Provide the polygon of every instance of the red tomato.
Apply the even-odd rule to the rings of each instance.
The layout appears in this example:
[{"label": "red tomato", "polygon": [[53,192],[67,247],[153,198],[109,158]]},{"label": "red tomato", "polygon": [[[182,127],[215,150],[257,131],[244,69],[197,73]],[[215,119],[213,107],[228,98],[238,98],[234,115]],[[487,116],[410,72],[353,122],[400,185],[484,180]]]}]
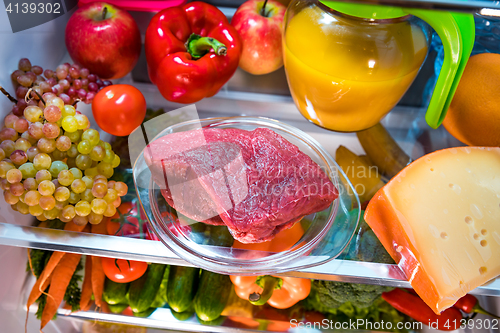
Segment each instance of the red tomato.
[{"label": "red tomato", "polygon": [[[151,240],[157,240],[156,235],[149,230],[145,214],[142,209],[133,202],[123,202],[118,208],[116,214],[106,220],[106,229],[108,234],[111,235],[122,236],[136,238],[145,238]],[[140,231],[142,225],[142,235]]]},{"label": "red tomato", "polygon": [[125,283],[133,281],[139,278],[146,272],[148,265],[146,262],[128,260],[111,258],[103,257],[101,260],[104,273],[111,280],[115,282],[121,283]]},{"label": "red tomato", "polygon": [[138,238],[140,233],[137,207],[134,203],[130,202],[123,202],[118,208],[116,214],[106,220],[106,229],[108,234],[111,235],[121,236],[136,237]]},{"label": "red tomato", "polygon": [[147,108],[145,99],[141,92],[136,88],[130,85],[122,84],[111,85],[100,90],[95,96],[92,102],[92,110],[94,118],[99,127],[110,134],[117,136],[127,136],[139,126],[140,126],[145,117]]}]

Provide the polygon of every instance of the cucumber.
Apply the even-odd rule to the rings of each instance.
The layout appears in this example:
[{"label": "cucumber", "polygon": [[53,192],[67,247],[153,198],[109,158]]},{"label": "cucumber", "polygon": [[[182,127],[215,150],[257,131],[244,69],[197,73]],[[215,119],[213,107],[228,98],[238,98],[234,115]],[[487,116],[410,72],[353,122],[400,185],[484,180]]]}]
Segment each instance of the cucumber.
[{"label": "cucumber", "polygon": [[129,289],[130,283],[118,283],[106,278],[105,281],[103,293],[103,300],[107,303],[111,305],[123,303],[129,304],[128,303],[126,296]]},{"label": "cucumber", "polygon": [[194,314],[194,310],[192,306],[187,310],[182,312],[177,312],[173,310],[171,310],[171,312],[174,317],[175,318],[180,321],[185,321],[191,318]]},{"label": "cucumber", "polygon": [[194,308],[197,315],[202,321],[206,322],[215,320],[220,316],[226,305],[232,288],[232,283],[229,276],[202,270],[198,291],[194,299]]},{"label": "cucumber", "polygon": [[152,304],[151,307],[159,308],[164,307],[167,303],[168,302],[167,295],[167,290],[169,273],[170,269],[169,266],[167,266],[164,273],[163,278],[161,282],[160,287]]},{"label": "cucumber", "polygon": [[129,305],[124,303],[125,304],[108,304],[109,308],[112,313],[118,314],[124,311]]},{"label": "cucumber", "polygon": [[139,313],[148,310],[155,299],[161,284],[166,266],[167,265],[153,263],[149,265],[147,271],[138,279],[131,282],[129,293],[129,303],[133,312]]},{"label": "cucumber", "polygon": [[189,309],[192,303],[197,290],[200,271],[199,268],[176,266],[171,266],[168,280],[167,293],[167,297],[170,308],[177,312],[183,312]]},{"label": "cucumber", "polygon": [[202,325],[211,326],[220,326],[225,321],[225,317],[219,317],[216,319],[209,321],[205,321],[197,317],[198,322],[202,324]]},{"label": "cucumber", "polygon": [[230,247],[234,244],[234,239],[226,226],[218,226],[210,225],[207,227],[210,233],[210,237],[208,241],[208,245],[220,246],[225,247]]},{"label": "cucumber", "polygon": [[137,317],[144,317],[142,318],[148,317],[157,309],[153,307],[151,307],[146,310],[141,312],[133,312],[133,315]]}]

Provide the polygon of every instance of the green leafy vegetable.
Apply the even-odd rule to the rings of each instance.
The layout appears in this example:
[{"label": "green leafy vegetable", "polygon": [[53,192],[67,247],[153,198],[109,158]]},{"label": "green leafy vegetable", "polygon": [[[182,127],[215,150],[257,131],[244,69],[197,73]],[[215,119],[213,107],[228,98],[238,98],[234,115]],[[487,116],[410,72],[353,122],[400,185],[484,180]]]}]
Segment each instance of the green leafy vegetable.
[{"label": "green leafy vegetable", "polygon": [[[355,321],[359,323],[358,319],[363,319],[364,325],[368,322],[373,323],[392,322],[393,332],[404,333],[408,331],[404,329],[398,330],[396,323],[408,321],[407,317],[401,314],[379,296],[370,303],[364,302],[362,307],[354,305],[367,298],[362,297],[354,302],[345,302],[339,305],[334,301],[327,304],[323,303],[318,293],[318,290],[313,286],[310,295],[301,303],[306,310],[313,310],[321,312],[325,314],[329,320],[336,322],[344,322]],[[357,326],[357,329],[368,329],[372,330],[375,326],[369,327],[361,327]],[[337,305],[334,307],[328,307],[332,305]],[[390,327],[386,325],[381,327]],[[370,293],[373,295],[373,291]]]},{"label": "green leafy vegetable", "polygon": [[71,308],[73,312],[80,310],[80,306],[81,290],[79,286],[79,283],[83,278],[81,274],[77,274],[83,269],[83,267],[81,259],[69,283],[64,296],[64,300]]},{"label": "green leafy vegetable", "polygon": [[[42,315],[44,307],[45,307],[47,299],[47,297],[46,293],[48,293],[48,289],[50,288],[47,288],[43,294],[39,297],[37,301],[38,305],[38,308],[35,314],[37,319],[41,320]],[[57,313],[53,318],[53,320],[55,320],[57,316]]]},{"label": "green leafy vegetable", "polygon": [[393,288],[384,286],[360,284],[315,280],[312,284],[312,289],[315,293],[314,296],[316,299],[317,303],[328,309],[337,309],[345,303],[350,303],[357,308],[363,308],[371,306],[377,298],[379,298],[383,292],[392,290]]},{"label": "green leafy vegetable", "polygon": [[[26,267],[27,272],[32,272],[38,280],[38,278],[39,278],[48,261],[49,260],[52,253],[51,251],[40,250],[36,249],[31,249],[30,248],[29,253],[31,260],[31,266],[30,268],[30,263],[28,260],[27,265],[27,269]],[[31,269],[31,268],[32,267],[33,269],[33,273]]]}]

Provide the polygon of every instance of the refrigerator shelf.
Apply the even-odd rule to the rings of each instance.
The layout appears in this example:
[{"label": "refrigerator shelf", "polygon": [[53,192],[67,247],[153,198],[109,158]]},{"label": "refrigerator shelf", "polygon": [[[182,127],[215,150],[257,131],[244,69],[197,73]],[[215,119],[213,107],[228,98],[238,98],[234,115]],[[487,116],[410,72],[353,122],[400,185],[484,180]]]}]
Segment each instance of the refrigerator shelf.
[{"label": "refrigerator shelf", "polygon": [[[5,223],[0,223],[0,245],[4,245],[83,254],[176,265],[183,266],[193,266],[187,262],[179,258],[160,242],[122,237],[73,232],[35,227],[21,226]],[[324,280],[381,285],[385,285],[395,287],[412,288],[397,265],[393,265],[344,260],[332,260],[324,264],[297,271],[282,273],[276,275]],[[500,278],[475,289],[470,293],[478,295],[500,296]],[[308,256],[298,260],[309,260]]]}]

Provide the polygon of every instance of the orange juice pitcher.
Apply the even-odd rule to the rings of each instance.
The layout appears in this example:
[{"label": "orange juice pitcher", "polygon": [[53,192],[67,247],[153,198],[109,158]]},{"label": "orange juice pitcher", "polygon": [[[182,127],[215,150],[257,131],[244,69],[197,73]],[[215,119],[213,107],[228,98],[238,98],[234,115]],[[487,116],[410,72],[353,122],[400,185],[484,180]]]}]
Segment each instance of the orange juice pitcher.
[{"label": "orange juice pitcher", "polygon": [[[283,35],[284,64],[288,82],[294,102],[304,117],[316,124],[328,129],[344,132],[360,131],[375,125],[396,105],[412,83],[426,57],[429,43],[430,30],[424,22],[400,8],[314,0],[294,0],[288,8],[285,20],[286,24]],[[436,87],[435,94],[439,89],[439,96],[434,97],[430,107],[433,111],[428,120],[431,127],[437,127],[444,116],[448,95],[453,93],[453,82],[456,76],[461,74],[459,68],[462,55],[467,59],[469,55],[463,50],[459,29],[454,23],[454,18],[448,13],[438,13],[414,10],[412,14],[417,15],[432,25],[440,36],[454,29],[449,36],[458,36],[457,40],[448,41],[448,60],[451,60],[451,66],[443,67],[441,80]],[[445,20],[441,17],[446,17],[450,22],[438,23]]]}]

